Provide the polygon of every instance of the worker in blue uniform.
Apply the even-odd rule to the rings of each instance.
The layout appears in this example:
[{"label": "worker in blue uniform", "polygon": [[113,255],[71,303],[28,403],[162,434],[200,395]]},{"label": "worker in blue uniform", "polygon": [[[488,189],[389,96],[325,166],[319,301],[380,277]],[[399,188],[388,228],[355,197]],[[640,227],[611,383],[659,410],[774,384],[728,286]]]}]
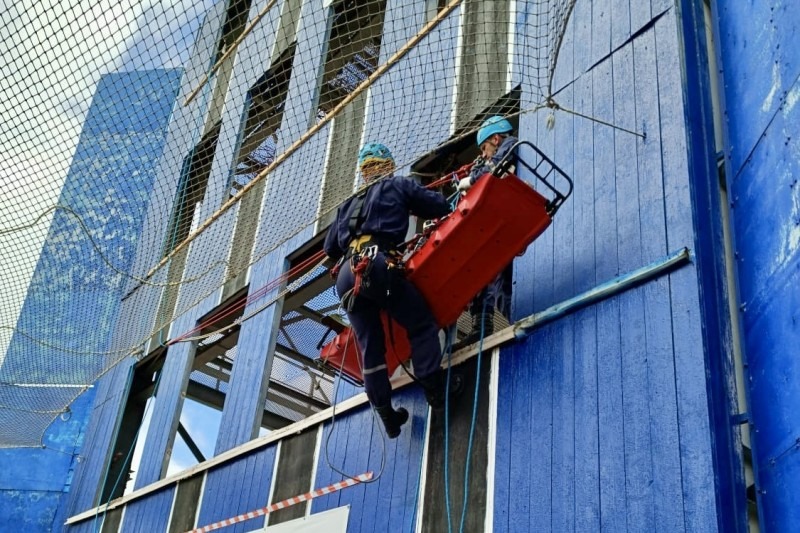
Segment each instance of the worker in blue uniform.
[{"label": "worker in blue uniform", "polygon": [[[511,294],[513,279],[512,265],[510,263],[496,278],[473,299],[469,309],[472,320],[472,330],[459,344],[463,346],[479,341],[482,330],[484,337],[494,332],[494,315],[495,309],[510,320]],[[509,153],[518,141],[511,123],[501,116],[491,116],[484,121],[477,133],[477,143],[482,153],[467,177],[461,179],[458,184],[459,191],[466,191],[482,176],[493,171],[496,166]],[[508,172],[514,172],[518,163],[516,154],[512,154]]]},{"label": "worker in blue uniform", "polygon": [[450,213],[449,204],[441,194],[428,190],[409,178],[392,175],[396,164],[387,146],[377,143],[368,143],[360,150],[358,163],[363,178],[368,185],[366,191],[340,205],[323,247],[327,255],[337,262],[336,288],[354,331],[362,355],[364,384],[368,399],[382,420],[389,438],[396,438],[409,413],[404,408],[394,409],[391,403],[391,389],[385,358],[385,336],[380,314],[383,309],[406,330],[411,347],[414,374],[422,386],[429,404],[437,410],[444,406],[445,376],[440,367],[442,356],[439,339],[439,328],[429,307],[420,292],[402,274],[400,269],[392,268],[392,253],[404,240],[408,231],[410,213],[428,220],[441,217]]}]

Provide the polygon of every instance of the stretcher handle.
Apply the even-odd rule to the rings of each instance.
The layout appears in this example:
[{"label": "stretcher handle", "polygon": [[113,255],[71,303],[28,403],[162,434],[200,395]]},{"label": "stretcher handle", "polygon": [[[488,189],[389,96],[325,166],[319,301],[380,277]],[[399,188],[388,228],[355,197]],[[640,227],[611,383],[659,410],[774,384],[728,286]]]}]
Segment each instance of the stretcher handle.
[{"label": "stretcher handle", "polygon": [[[517,153],[517,161],[526,168],[553,193],[554,198],[549,199],[546,207],[548,215],[553,216],[560,207],[573,192],[573,181],[565,172],[532,143],[521,139],[510,149],[493,170],[493,176],[500,177],[507,173],[511,166],[511,158],[521,145],[526,145],[532,148],[539,157],[538,163],[533,167],[521,157],[521,153]],[[552,175],[559,176],[566,181],[567,187],[566,192],[559,189]],[[552,184],[548,179],[553,180]]]}]

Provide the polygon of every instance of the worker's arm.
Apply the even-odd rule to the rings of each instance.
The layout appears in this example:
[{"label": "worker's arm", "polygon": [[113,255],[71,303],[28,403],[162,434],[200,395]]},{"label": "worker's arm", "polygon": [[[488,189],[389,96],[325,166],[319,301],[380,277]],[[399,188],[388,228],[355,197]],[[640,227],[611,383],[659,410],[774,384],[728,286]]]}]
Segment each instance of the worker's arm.
[{"label": "worker's arm", "polygon": [[426,189],[413,180],[408,178],[399,178],[397,181],[399,187],[401,187],[407,199],[408,205],[412,213],[422,218],[429,219],[442,217],[450,213],[450,206],[444,196],[437,192]]},{"label": "worker's arm", "polygon": [[339,218],[341,213],[339,208],[335,219],[328,230],[323,247],[323,249],[328,257],[334,261],[338,261],[340,257],[344,254],[344,251],[340,248],[338,240]]}]

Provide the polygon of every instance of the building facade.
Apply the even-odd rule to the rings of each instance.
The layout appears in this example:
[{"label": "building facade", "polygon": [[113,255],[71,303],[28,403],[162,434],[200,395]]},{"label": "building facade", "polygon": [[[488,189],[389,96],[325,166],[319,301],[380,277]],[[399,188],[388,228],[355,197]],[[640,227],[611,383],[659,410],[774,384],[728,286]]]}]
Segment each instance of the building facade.
[{"label": "building facade", "polygon": [[[132,270],[161,284],[128,284],[111,347],[153,334],[136,357],[122,362],[100,381],[87,435],[85,460],[77,468],[68,508],[67,531],[182,531],[220,521],[371,470],[377,481],[348,488],[227,528],[243,532],[303,520],[337,530],[593,531],[610,530],[746,531],[757,507],[764,529],[783,531],[797,511],[788,488],[797,456],[790,437],[798,427],[796,415],[788,415],[766,432],[775,437],[760,449],[758,417],[770,418],[766,404],[742,399],[752,387],[741,345],[774,373],[773,347],[748,339],[754,325],[740,316],[735,287],[757,295],[760,319],[792,306],[782,288],[797,277],[790,202],[779,212],[790,246],[750,252],[784,257],[773,284],[760,288],[761,274],[733,261],[763,200],[742,183],[756,154],[772,166],[776,155],[752,149],[758,138],[739,106],[741,74],[733,67],[740,43],[746,18],[767,17],[768,8],[750,7],[756,14],[689,1],[579,2],[551,27],[541,2],[368,2],[284,0],[262,14],[267,3],[221,2],[210,12],[182,80],[179,101],[198,95],[174,112]],[[313,365],[316,351],[336,324],[335,298],[322,270],[308,269],[333,208],[353,192],[357,149],[364,140],[392,140],[396,159],[421,176],[439,173],[475,153],[468,131],[489,114],[512,116],[520,137],[536,144],[574,179],[574,191],[546,232],[515,260],[512,321],[555,311],[560,304],[688,249],[689,259],[640,284],[552,320],[515,342],[461,360],[468,390],[446,417],[430,413],[418,388],[398,385],[394,398],[412,414],[399,439],[386,441],[359,391]],[[792,124],[793,87],[786,82],[783,95],[763,112]],[[791,79],[799,63],[775,36],[782,81]],[[787,406],[797,382],[796,366],[787,365],[791,384],[768,396]],[[216,421],[203,427],[191,424],[188,410],[198,404]],[[757,493],[748,497],[750,449],[756,459]],[[778,343],[798,338],[797,327],[772,328]],[[727,202],[745,201],[745,212],[729,223]],[[798,165],[797,157],[780,159],[788,177]],[[194,465],[173,462],[185,447],[194,458]],[[796,29],[796,16],[782,10],[782,22]],[[236,38],[250,22],[255,26],[239,44]],[[754,57],[747,72],[762,72]],[[763,487],[775,482],[778,496]]]},{"label": "building facade", "polygon": [[[135,252],[155,175],[156,165],[165,147],[166,132],[181,75],[178,69],[106,74],[100,78],[60,197],[11,342],[0,367],[0,387],[3,391],[2,428],[5,444],[43,447],[0,450],[0,460],[4,464],[0,494],[0,516],[27,531],[48,531],[65,517],[56,515],[67,508],[65,503],[96,391],[76,384],[86,383],[111,364],[109,358],[96,355],[108,351],[126,279],[119,271],[126,271]],[[23,435],[42,435],[40,444],[14,438]],[[71,403],[69,411],[59,414],[58,407]],[[118,271],[110,269],[103,259],[112,260]],[[118,191],[137,191],[132,194],[114,194]],[[36,342],[33,336],[50,342]]]}]

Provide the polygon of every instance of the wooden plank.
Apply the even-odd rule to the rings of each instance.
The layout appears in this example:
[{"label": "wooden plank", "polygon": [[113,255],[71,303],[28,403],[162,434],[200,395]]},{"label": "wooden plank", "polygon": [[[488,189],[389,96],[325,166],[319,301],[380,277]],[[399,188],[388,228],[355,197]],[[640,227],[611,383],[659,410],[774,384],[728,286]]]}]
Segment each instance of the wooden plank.
[{"label": "wooden plank", "polygon": [[[281,305],[279,301],[241,324],[236,360],[231,375],[229,388],[220,424],[221,429],[215,449],[215,454],[226,451],[253,438],[261,421],[266,393],[266,385],[269,379],[277,334],[275,326],[279,319]],[[251,272],[250,295],[284,272],[286,248],[281,246],[254,265]],[[278,291],[274,290],[258,300],[248,304],[244,311],[245,315],[272,299]]]},{"label": "wooden plank", "polygon": [[[189,379],[189,373],[194,356],[194,343],[177,343],[168,349],[158,388],[157,398],[150,408],[152,411],[150,427],[161,428],[161,431],[148,431],[136,481],[135,488],[140,488],[158,481],[163,476],[172,448],[183,403],[183,395]],[[177,320],[174,327],[178,331],[184,331],[192,327],[198,318],[204,311],[196,308]]]},{"label": "wooden plank", "polygon": [[[632,33],[631,20],[631,12],[632,8],[629,4],[630,0],[611,0],[611,6],[610,10],[611,18],[611,50],[615,49],[625,42]],[[647,3],[645,2],[638,2],[634,0],[634,3]]]},{"label": "wooden plank", "polygon": [[516,374],[513,370],[513,363],[518,358],[513,358],[513,348],[503,348],[498,366],[499,380],[497,402],[496,437],[494,448],[495,462],[493,529],[497,531],[510,531],[510,519],[513,514],[510,508],[511,495],[517,492],[510,490],[510,478],[512,470],[511,453],[516,447],[512,447],[512,416],[515,409],[515,400],[518,399],[513,390],[514,378]]},{"label": "wooden plank", "polygon": [[[699,314],[697,278],[694,269],[685,269],[670,275],[670,289],[673,320],[677,401],[680,442],[685,528],[692,531],[713,529],[717,523],[715,499],[708,487],[713,486],[714,480],[702,335],[700,329],[701,318]],[[673,74],[680,64],[680,45],[675,38],[677,31],[677,17],[668,15],[659,20],[655,27],[662,133],[662,153],[668,233],[668,246],[675,242],[691,242],[694,237],[691,214],[692,210],[689,186],[685,123],[681,112],[683,93],[681,80]]]},{"label": "wooden plank", "polygon": [[[198,518],[198,526],[202,526],[249,511],[262,507],[267,500],[272,476],[276,446],[269,447],[236,459],[208,473],[202,497],[202,504]],[[232,531],[250,531],[263,526],[264,518],[239,523]]]},{"label": "wooden plank", "polygon": [[[317,434],[315,430],[310,429],[281,441],[281,450],[274,482],[275,488],[269,503],[273,504],[291,497],[307,492],[312,483],[311,477]],[[268,525],[274,525],[304,516],[307,505],[297,505],[272,513],[268,517]]]},{"label": "wooden plank", "polygon": [[165,531],[168,526],[169,511],[174,494],[174,487],[170,487],[149,495],[143,499],[132,502],[126,506],[121,531],[123,533],[137,533],[143,531]]},{"label": "wooden plank", "polygon": [[[624,529],[626,508],[625,482],[624,427],[621,415],[623,406],[619,305],[617,300],[607,300],[597,306],[598,381],[600,445],[600,478],[602,527],[614,530]],[[609,237],[616,234],[616,190],[614,180],[614,154],[613,133],[607,126],[596,124],[593,126],[595,161],[595,185],[594,190],[595,206],[595,253],[596,275],[598,279],[605,279],[618,273],[618,253],[616,240]],[[593,70],[593,115],[606,120],[613,119],[612,62],[603,62]]]},{"label": "wooden plank", "polygon": [[[651,440],[655,522],[671,530],[683,529],[683,499],[682,495],[679,438],[676,409],[675,376],[672,341],[673,337],[668,279],[661,278],[642,287],[644,302],[645,335],[647,346],[647,366],[650,434],[658,437]],[[646,260],[663,255],[667,249],[667,228],[665,220],[658,90],[658,76],[655,59],[656,47],[654,31],[649,31],[634,42],[634,83],[636,120],[647,133],[647,140],[637,141],[641,238],[641,255]]]},{"label": "wooden plank", "polygon": [[591,3],[591,60],[589,64],[593,64],[609,54],[611,51],[612,0],[596,0]]},{"label": "wooden plank", "polygon": [[[486,508],[486,481],[489,377],[490,366],[490,352],[483,353],[479,367],[477,359],[463,365],[464,391],[462,398],[450,407],[449,426],[449,456],[445,456],[444,443],[445,432],[444,413],[432,413],[424,500],[423,531],[445,531],[447,527],[447,512],[445,501],[444,463],[449,460],[449,487],[453,529],[458,528],[461,520],[465,491],[468,491],[466,514],[463,531],[481,531],[484,525]],[[478,370],[480,375],[477,416],[471,455],[468,449],[469,430],[472,419],[477,375]],[[464,479],[467,460],[470,467],[468,484]]]},{"label": "wooden plank", "polygon": [[[574,339],[575,347],[575,455],[578,459],[575,470],[576,481],[575,486],[575,530],[580,531],[596,531],[601,529],[600,512],[600,488],[598,390],[597,308],[591,307],[576,314]],[[597,278],[595,263],[595,239],[588,237],[594,233],[594,157],[593,126],[585,120],[576,119],[574,123],[574,174],[576,185],[571,201],[574,206],[573,220],[575,236],[586,236],[578,242],[573,250],[574,272],[574,291],[582,291],[591,287]],[[575,83],[574,105],[577,110],[593,109],[592,76],[584,76]],[[588,45],[587,40],[576,37],[575,60],[576,74],[579,62]]]},{"label": "wooden plank", "polygon": [[417,513],[421,505],[419,494],[423,463],[424,459],[423,452],[429,408],[421,390],[415,387],[410,389],[405,389],[397,397],[409,411],[411,418],[408,429],[404,429],[405,435],[401,435],[403,444],[401,449],[399,445],[398,456],[403,460],[396,463],[394,481],[391,491],[390,511],[386,514],[389,525],[398,523],[402,524],[403,530],[412,531],[416,528]]},{"label": "wooden plank", "polygon": [[[575,530],[575,443],[576,439],[574,373],[575,358],[574,339],[574,317],[559,321],[555,330],[553,366],[553,414],[552,489],[552,529],[566,532]],[[574,224],[575,201],[571,198],[559,211],[554,218],[552,229],[553,240],[552,257],[553,268],[551,281],[553,302],[561,301],[575,294],[573,251],[575,247]],[[574,176],[575,119],[572,115],[557,114],[553,131],[552,158],[569,176]],[[562,45],[560,57],[565,78],[573,79],[574,26],[570,25]],[[573,88],[569,87],[559,95],[560,102],[568,108],[574,108],[574,97]]]},{"label": "wooden plank", "polygon": [[168,532],[171,533],[183,533],[193,528],[198,505],[199,505],[204,477],[205,476],[201,474],[188,479],[177,484],[175,500]]},{"label": "wooden plank", "polygon": [[651,20],[651,6],[649,1],[629,1],[630,17],[630,31],[632,35]]},{"label": "wooden plank", "polygon": [[[528,385],[532,390],[530,411],[527,416],[532,418],[528,452],[530,456],[528,463],[528,475],[530,479],[530,488],[527,497],[529,501],[528,530],[552,529],[553,519],[553,477],[560,474],[553,470],[554,425],[561,422],[554,420],[554,390],[553,375],[555,339],[560,325],[552,324],[545,327],[532,338],[527,340],[528,347],[526,356],[531,358],[529,381]],[[550,451],[550,453],[531,453],[531,450]]]},{"label": "wooden plank", "polygon": [[[619,296],[623,396],[622,407],[624,434],[627,513],[627,526],[632,530],[644,531],[655,528],[650,422],[649,395],[647,368],[648,355],[645,331],[643,293],[637,290]],[[635,264],[642,264],[639,198],[636,151],[637,138],[625,132],[614,131],[617,193],[621,201],[617,202],[617,245],[620,269],[624,270]],[[635,107],[628,104],[635,100],[633,70],[633,46],[628,44],[612,56],[613,79],[614,123],[630,128],[636,125]]]}]

